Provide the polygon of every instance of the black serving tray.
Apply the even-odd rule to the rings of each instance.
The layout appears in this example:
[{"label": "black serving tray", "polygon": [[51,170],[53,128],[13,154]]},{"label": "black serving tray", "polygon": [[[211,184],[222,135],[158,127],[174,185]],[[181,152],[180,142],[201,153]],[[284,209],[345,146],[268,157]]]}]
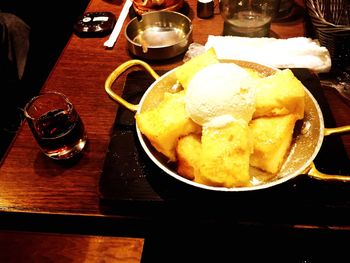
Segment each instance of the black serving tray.
[{"label": "black serving tray", "polygon": [[[293,225],[299,224],[308,225],[344,225],[350,222],[350,217],[347,212],[350,207],[350,184],[339,182],[325,182],[310,178],[306,175],[301,175],[282,184],[266,189],[247,192],[217,192],[196,188],[176,180],[159,169],[148,157],[144,152],[137,138],[135,124],[134,113],[119,106],[115,121],[99,184],[100,204],[101,209],[105,214],[132,215],[141,218],[167,213],[192,215],[197,218],[215,219],[226,218],[229,214],[239,221],[259,223],[266,222]],[[325,138],[320,151],[314,161],[318,170],[328,173],[348,175],[350,170],[349,159],[339,136],[330,136]],[[325,119],[325,127],[335,127],[335,122],[320,85],[319,79],[307,69],[293,69],[294,74],[310,91],[319,103]],[[127,101],[137,103],[145,91],[154,80],[146,73],[142,71],[136,71],[128,74],[125,84],[123,96]]]}]

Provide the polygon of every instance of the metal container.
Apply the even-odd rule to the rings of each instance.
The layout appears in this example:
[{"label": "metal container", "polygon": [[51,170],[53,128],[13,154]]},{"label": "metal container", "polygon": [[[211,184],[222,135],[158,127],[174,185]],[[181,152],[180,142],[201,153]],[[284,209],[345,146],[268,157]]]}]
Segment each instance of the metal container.
[{"label": "metal container", "polygon": [[147,12],[164,10],[169,11],[179,11],[184,5],[184,0],[133,0],[133,8],[135,12],[139,15],[141,15]]},{"label": "metal container", "polygon": [[[200,188],[210,190],[228,192],[238,192],[258,190],[272,187],[283,183],[302,174],[306,174],[313,178],[328,181],[339,181],[350,182],[350,177],[346,175],[330,175],[319,172],[316,168],[313,162],[321,147],[325,136],[345,133],[350,131],[350,125],[334,128],[325,128],[322,112],[316,100],[309,91],[305,88],[306,95],[305,100],[305,115],[303,119],[296,129],[293,138],[292,149],[287,157],[281,170],[273,178],[265,172],[254,170],[250,171],[252,176],[259,179],[268,178],[268,180],[256,180],[261,181],[251,186],[230,188],[211,186],[200,184],[180,176],[168,160],[154,148],[136,126],[138,138],[145,152],[154,163],[161,169],[169,175],[184,183]],[[105,83],[105,90],[111,97],[126,108],[139,114],[141,112],[146,111],[156,106],[162,99],[165,92],[171,92],[174,86],[177,82],[176,73],[176,68],[160,76],[145,62],[138,60],[131,60],[122,64],[109,75]],[[119,76],[128,69],[135,66],[139,66],[143,67],[155,78],[155,82],[147,89],[139,103],[136,105],[129,103],[112,91],[112,85]],[[272,75],[278,70],[270,67],[250,62],[233,60],[223,62],[231,62],[246,68],[253,69],[266,76]]]},{"label": "metal container", "polygon": [[192,41],[192,22],[188,17],[180,13],[172,11],[156,11],[152,12],[148,12],[142,15],[140,21],[138,17],[133,18],[126,26],[125,35],[128,42],[128,49],[134,56],[150,60],[159,60],[172,58],[185,52]]}]

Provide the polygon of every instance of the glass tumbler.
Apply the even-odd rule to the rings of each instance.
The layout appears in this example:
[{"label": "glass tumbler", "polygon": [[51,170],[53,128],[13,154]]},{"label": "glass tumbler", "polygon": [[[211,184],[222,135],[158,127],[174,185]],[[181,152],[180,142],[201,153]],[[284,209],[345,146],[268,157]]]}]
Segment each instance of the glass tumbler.
[{"label": "glass tumbler", "polygon": [[276,16],[278,12],[280,4],[280,0],[220,0],[219,2],[220,12],[224,20],[223,35],[229,35],[245,37],[269,37],[270,31],[271,22]]},{"label": "glass tumbler", "polygon": [[42,152],[50,158],[58,160],[64,160],[69,159],[81,153],[85,146],[87,141],[87,135],[82,120],[72,104],[65,95],[58,92],[45,92],[31,99],[26,105],[24,109],[24,114],[31,130]]}]

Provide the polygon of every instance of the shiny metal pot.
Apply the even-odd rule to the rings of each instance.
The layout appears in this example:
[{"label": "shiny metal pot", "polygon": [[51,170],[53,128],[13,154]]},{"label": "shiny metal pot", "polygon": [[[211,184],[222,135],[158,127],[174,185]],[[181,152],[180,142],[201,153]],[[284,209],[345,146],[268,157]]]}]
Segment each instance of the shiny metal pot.
[{"label": "shiny metal pot", "polygon": [[180,13],[172,11],[155,11],[151,12],[148,12],[142,15],[140,21],[138,17],[133,18],[126,26],[125,34],[128,44],[128,49],[134,56],[149,60],[160,60],[172,58],[185,52],[192,41],[192,22],[188,17]]},{"label": "shiny metal pot", "polygon": [[[256,178],[261,182],[253,186],[229,188],[209,186],[197,183],[180,176],[169,164],[168,160],[153,148],[145,136],[141,134],[140,130],[136,127],[138,138],[145,152],[154,163],[161,169],[174,178],[187,184],[200,188],[217,191],[233,192],[257,190],[271,187],[287,181],[301,174],[307,174],[313,178],[323,180],[329,180],[350,181],[350,176],[334,175],[329,175],[319,172],[316,168],[313,162],[321,147],[324,137],[329,135],[342,133],[350,131],[350,125],[336,128],[325,128],[323,116],[320,108],[317,102],[311,93],[305,88],[306,95],[305,102],[305,116],[298,127],[295,132],[291,149],[287,158],[278,174],[272,178],[268,174],[256,169],[251,169],[251,175]],[[175,74],[176,68],[160,76],[145,62],[138,60],[131,60],[122,64],[109,75],[105,83],[105,90],[111,97],[123,106],[137,114],[156,106],[162,100],[164,92],[172,90],[177,81]],[[141,66],[149,72],[155,79],[153,83],[147,90],[142,97],[138,105],[131,104],[120,97],[112,90],[112,86],[115,80],[124,72],[128,69],[135,66]],[[253,69],[267,76],[275,73],[277,69],[249,62],[247,61],[229,61],[235,63],[243,67]]]}]

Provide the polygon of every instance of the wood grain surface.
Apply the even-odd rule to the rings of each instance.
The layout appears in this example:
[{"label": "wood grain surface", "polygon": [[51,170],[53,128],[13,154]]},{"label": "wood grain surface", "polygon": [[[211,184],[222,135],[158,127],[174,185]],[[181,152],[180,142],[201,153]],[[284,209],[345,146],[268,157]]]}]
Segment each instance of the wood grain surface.
[{"label": "wood grain surface", "polygon": [[[132,58],[128,52],[126,40],[123,34],[121,33],[113,49],[106,49],[103,45],[107,38],[80,38],[75,35],[72,36],[43,87],[42,91],[55,90],[66,94],[75,106],[85,124],[88,135],[88,144],[82,159],[74,165],[56,163],[49,159],[40,152],[26,122],[24,122],[14,142],[7,155],[3,160],[0,169],[0,210],[13,212],[14,211],[39,213],[100,214],[99,202],[97,191],[99,178],[101,173],[112,127],[118,105],[106,93],[104,89],[104,82],[108,75],[120,64]],[[196,17],[196,0],[188,0],[189,8],[188,16],[193,20],[193,41],[204,45],[209,34],[220,35],[223,21],[218,11],[212,19],[200,19]],[[298,7],[292,21],[274,23],[271,28],[274,34],[281,38],[305,35],[303,9]],[[118,15],[123,5],[122,1],[114,0],[108,1],[92,0],[88,6],[86,11],[110,11]],[[150,63],[154,69],[160,69],[169,70],[183,63],[182,56],[170,60]],[[334,98],[335,103],[330,102],[334,108],[335,113],[339,115],[339,124],[345,123],[347,117],[345,113],[349,111]],[[112,87],[120,94],[123,82],[123,77]],[[128,17],[124,26],[130,18]]]},{"label": "wood grain surface", "polygon": [[124,262],[133,263],[140,262],[143,245],[143,240],[134,238],[121,238],[102,236],[87,236],[79,235],[57,234],[27,232],[5,231],[0,231],[0,262],[8,262],[6,263],[19,262]]},{"label": "wood grain surface", "polygon": [[[42,89],[43,92],[53,90],[65,93],[75,106],[85,124],[88,135],[88,144],[81,159],[74,163],[58,163],[49,159],[40,152],[26,122],[23,123],[9,151],[1,162],[0,171],[0,221],[5,228],[22,230],[21,224],[27,224],[27,227],[52,231],[70,224],[65,231],[74,231],[74,227],[82,226],[84,230],[89,229],[103,228],[104,233],[118,233],[115,228],[132,231],[129,224],[125,223],[123,215],[105,215],[101,207],[98,192],[98,186],[111,133],[118,106],[105,92],[104,85],[107,76],[120,64],[133,58],[128,54],[125,36],[121,33],[113,49],[107,49],[102,45],[109,37],[97,38],[80,38],[73,34]],[[144,240],[136,238],[129,239],[97,236],[71,236],[40,233],[14,232],[2,231],[0,235],[0,245],[2,249],[0,259],[7,261],[31,254],[39,262],[47,253],[48,257],[63,256],[70,262],[80,262],[84,259],[96,259],[101,253],[107,257],[120,257],[120,262],[139,262]],[[272,23],[272,36],[283,38],[307,36],[304,5],[302,0],[298,0],[295,9],[290,17]],[[216,7],[215,16],[211,19],[199,19],[196,15],[196,0],[188,0],[188,15],[193,23],[193,41],[204,45],[209,35],[221,35],[223,21]],[[339,126],[349,124],[349,104],[344,101],[332,90],[326,90],[327,100]],[[86,11],[110,11],[118,16],[125,2],[118,0],[91,0]],[[169,60],[149,63],[155,70],[169,70],[183,63],[183,55]],[[120,94],[123,87],[124,75],[112,88]],[[348,135],[341,137],[350,157],[350,139]],[[142,227],[136,219],[129,219],[132,226]],[[42,222],[46,222],[50,229],[43,227]],[[15,255],[18,248],[22,251],[21,255]],[[123,29],[130,18],[128,16]]]}]

